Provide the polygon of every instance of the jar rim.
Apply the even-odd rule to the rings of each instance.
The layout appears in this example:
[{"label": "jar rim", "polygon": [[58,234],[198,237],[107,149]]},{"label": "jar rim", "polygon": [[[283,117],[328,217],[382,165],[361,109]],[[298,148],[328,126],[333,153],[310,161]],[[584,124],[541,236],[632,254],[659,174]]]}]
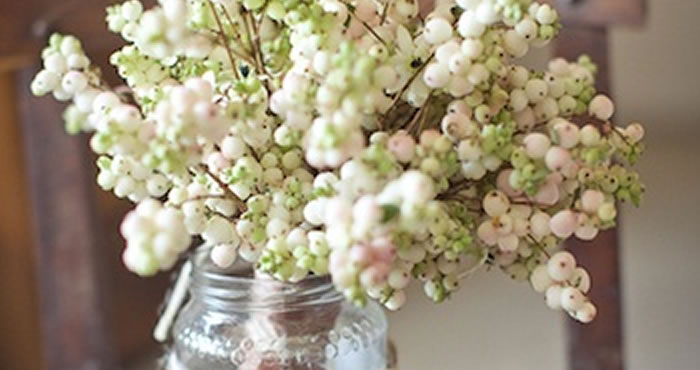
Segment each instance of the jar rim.
[{"label": "jar rim", "polygon": [[271,277],[255,276],[253,270],[249,264],[237,263],[229,269],[221,269],[212,263],[209,254],[210,248],[200,247],[191,255],[190,260],[192,264],[190,295],[205,304],[217,306],[221,309],[270,310],[290,310],[322,304],[334,303],[344,299],[342,293],[338,292],[328,276],[310,276],[298,282],[293,283],[280,281]]}]

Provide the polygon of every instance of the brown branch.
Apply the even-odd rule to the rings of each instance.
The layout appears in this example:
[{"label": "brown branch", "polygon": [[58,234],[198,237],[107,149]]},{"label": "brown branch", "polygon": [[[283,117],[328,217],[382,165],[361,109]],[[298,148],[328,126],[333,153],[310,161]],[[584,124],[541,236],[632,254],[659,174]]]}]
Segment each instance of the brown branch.
[{"label": "brown branch", "polygon": [[[417,68],[417,69],[407,82],[401,89],[397,95],[395,96],[391,106],[387,111],[387,113],[395,109],[398,103],[403,95],[408,89],[413,82],[420,74],[432,60],[435,56],[434,51],[425,61],[422,65]],[[452,24],[453,27],[456,24],[458,20],[455,20]]]},{"label": "brown branch", "polygon": [[548,258],[551,258],[551,255],[547,252],[545,247],[541,244],[530,234],[528,234],[527,237],[528,240]]},{"label": "brown branch", "polygon": [[117,86],[113,89],[114,93],[115,93],[129,104],[137,106],[139,106],[134,93],[132,89],[127,85],[120,85],[118,86]]},{"label": "brown branch", "polygon": [[[427,116],[427,112],[431,98],[432,98],[432,94],[429,94],[425,101],[418,111],[416,115],[412,119],[408,125],[406,129],[407,132],[411,133],[416,123],[420,121],[422,127],[426,116]],[[422,131],[420,127],[416,135],[417,135]]]},{"label": "brown branch", "polygon": [[363,20],[359,18],[355,12],[353,7],[348,3],[344,1],[343,2],[343,3],[350,12],[350,13],[356,20],[360,22],[363,26],[374,38],[385,46],[387,46],[387,44],[383,38],[379,35],[376,32],[372,27]]},{"label": "brown branch", "polygon": [[183,203],[194,201],[206,200],[211,199],[227,199],[229,198],[224,195],[217,195],[212,194],[208,195],[196,196],[185,200]]},{"label": "brown branch", "polygon": [[262,23],[265,18],[265,16],[266,10],[270,2],[270,0],[265,0],[265,2],[261,8],[260,7],[260,12],[262,15],[260,18],[259,22],[257,22],[257,27],[259,30],[261,26],[262,28]]},{"label": "brown branch", "polygon": [[[252,29],[252,39],[250,32],[248,35],[251,46],[255,55],[255,58],[258,64],[259,70],[261,74],[266,74],[264,67],[264,57],[262,54],[258,29],[255,20],[250,12],[246,12],[247,18],[246,24]],[[246,27],[247,31],[249,29]]]},{"label": "brown branch", "polygon": [[233,70],[237,78],[241,80],[241,76],[236,64],[233,54],[227,39],[226,38],[224,29],[220,18],[217,12],[216,7],[212,0],[208,0],[208,3],[211,9],[220,32],[218,33],[222,43],[226,50]]},{"label": "brown branch", "polygon": [[[621,139],[624,144],[631,148],[635,146],[620,132],[619,132],[613,124],[609,121],[604,121],[602,120],[587,114],[583,114],[581,115],[574,115],[569,117],[568,121],[579,127],[590,124],[598,128],[600,132],[609,138],[611,133]],[[527,131],[517,130],[516,133],[527,133],[539,128],[547,125],[550,121],[546,121],[535,125]]]},{"label": "brown branch", "polygon": [[468,180],[463,180],[451,186],[445,191],[439,194],[435,199],[442,200],[446,200],[462,191],[468,189],[472,184],[472,182]]},{"label": "brown branch", "polygon": [[478,199],[470,198],[457,194],[441,200],[447,202],[451,201],[458,202],[462,205],[466,206],[467,210],[474,212],[481,212],[482,209],[479,203]]},{"label": "brown branch", "polygon": [[435,55],[433,52],[428,58],[422,65],[418,67],[414,73],[404,85],[394,98],[391,107],[386,111],[388,112],[392,111],[396,107],[402,96],[408,89],[413,82],[434,57]]},{"label": "brown branch", "polygon": [[[220,217],[233,223],[234,223],[238,220],[235,217],[231,216],[227,216],[218,211],[213,210],[209,209],[210,214],[212,214]],[[243,212],[242,210],[241,212]]]},{"label": "brown branch", "polygon": [[[247,56],[247,60],[249,64],[255,66],[254,60],[252,55],[252,50],[248,50],[241,39],[243,35],[240,34],[240,31],[237,32],[237,37],[235,40],[240,48],[249,54],[251,54]],[[222,7],[222,12],[225,19],[231,27],[233,29],[235,29],[234,25],[236,24],[228,11],[225,7]]]},{"label": "brown branch", "polygon": [[[237,57],[241,59],[247,63],[254,66],[255,62],[251,58],[251,56],[244,54],[233,48],[230,48],[231,52]],[[218,31],[217,31],[213,33],[218,37],[226,37],[226,35]],[[249,52],[246,48],[241,45],[237,44],[238,47],[246,52]]]},{"label": "brown branch", "polygon": [[255,67],[259,75],[268,77],[262,79],[263,85],[268,92],[271,93],[269,82],[273,80],[272,76],[266,71],[264,64],[264,57],[260,43],[260,38],[258,29],[255,20],[250,12],[245,11],[245,15],[243,18],[245,24],[244,26],[246,33],[252,52],[255,62]]},{"label": "brown branch", "polygon": [[256,69],[259,73],[263,74],[262,67],[258,58],[258,51],[256,50],[256,46],[254,42],[250,27],[249,20],[249,13],[245,12],[247,13],[243,16],[244,28],[245,32],[248,43],[251,50],[251,53],[255,62],[254,65]]},{"label": "brown branch", "polygon": [[603,127],[610,132],[614,133],[617,136],[629,147],[631,148],[635,145],[631,143],[630,143],[627,138],[614,127],[610,122],[606,122]]},{"label": "brown branch", "polygon": [[[420,108],[418,109],[412,109],[412,111],[410,114],[410,115],[403,125],[397,126],[399,127],[394,128],[394,130],[398,130],[402,127],[409,125],[416,117],[420,112]],[[392,126],[394,125],[390,125],[388,126]],[[399,120],[395,121],[396,122]]]},{"label": "brown branch", "polygon": [[418,127],[418,129],[416,134],[418,137],[420,133],[423,132],[425,124],[429,115],[429,111],[430,107],[428,106],[426,109],[426,111],[420,119],[420,123]]},{"label": "brown branch", "polygon": [[392,0],[387,0],[387,2],[384,7],[382,12],[380,21],[380,25],[382,25],[385,23],[388,13],[389,8],[393,5],[392,2]]},{"label": "brown branch", "polygon": [[319,173],[317,169],[308,164],[304,159],[302,162],[305,169],[315,177]]},{"label": "brown branch", "polygon": [[237,207],[241,213],[245,212],[247,208],[244,202],[234,193],[230,189],[226,183],[213,173],[204,165],[200,165],[199,168],[212,178],[222,189],[228,198],[234,201]]}]

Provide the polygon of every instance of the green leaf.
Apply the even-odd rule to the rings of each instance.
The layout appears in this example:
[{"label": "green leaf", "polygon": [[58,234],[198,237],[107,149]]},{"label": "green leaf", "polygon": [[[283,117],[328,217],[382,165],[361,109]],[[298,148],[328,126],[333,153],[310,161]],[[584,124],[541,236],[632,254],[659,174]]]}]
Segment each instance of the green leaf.
[{"label": "green leaf", "polygon": [[390,221],[399,214],[400,210],[401,209],[397,206],[392,204],[381,205],[383,211],[383,215],[382,222],[385,223]]}]

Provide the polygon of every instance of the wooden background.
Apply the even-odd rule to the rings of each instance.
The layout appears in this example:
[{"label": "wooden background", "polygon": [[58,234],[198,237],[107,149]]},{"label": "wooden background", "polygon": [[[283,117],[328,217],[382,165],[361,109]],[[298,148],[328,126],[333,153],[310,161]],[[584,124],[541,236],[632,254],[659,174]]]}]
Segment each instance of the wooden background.
[{"label": "wooden background", "polygon": [[0,335],[0,364],[10,369],[41,369],[41,364],[37,299],[34,256],[29,210],[26,206],[28,200],[28,196],[20,136],[20,127],[15,106],[14,76],[9,73],[0,73],[0,167],[1,171],[0,190],[0,265],[0,294],[3,298],[0,304],[0,331],[9,335]]},{"label": "wooden background", "polygon": [[69,137],[64,133],[60,117],[63,106],[48,99],[33,98],[28,90],[28,83],[38,67],[40,49],[50,31],[76,34],[84,41],[88,52],[95,61],[100,61],[109,81],[116,84],[117,79],[107,62],[109,54],[119,46],[119,39],[107,31],[104,25],[104,8],[110,0],[1,2],[0,7],[0,159],[2,171],[0,187],[0,290],[4,301],[0,307],[0,368],[11,370],[124,368],[157,348],[150,335],[159,305],[168,283],[168,276],[162,275],[153,279],[141,279],[123,269],[120,256],[124,244],[117,231],[120,221],[130,204],[98,189],[94,184],[94,157],[88,150],[86,137]]}]

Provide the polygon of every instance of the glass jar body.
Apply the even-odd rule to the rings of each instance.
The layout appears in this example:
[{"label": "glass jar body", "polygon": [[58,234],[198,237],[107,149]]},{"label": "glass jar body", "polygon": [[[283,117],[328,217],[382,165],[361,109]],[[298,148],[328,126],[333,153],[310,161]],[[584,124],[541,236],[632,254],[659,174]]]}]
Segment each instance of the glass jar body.
[{"label": "glass jar body", "polygon": [[323,370],[381,370],[387,367],[387,321],[383,311],[375,302],[369,302],[365,307],[358,307],[348,302],[334,290],[332,283],[325,279],[315,278],[292,285],[258,278],[245,278],[205,273],[195,266],[190,289],[190,299],[180,312],[173,328],[174,343],[168,366],[169,370],[228,370],[232,369],[251,370],[300,370],[304,369]]}]

